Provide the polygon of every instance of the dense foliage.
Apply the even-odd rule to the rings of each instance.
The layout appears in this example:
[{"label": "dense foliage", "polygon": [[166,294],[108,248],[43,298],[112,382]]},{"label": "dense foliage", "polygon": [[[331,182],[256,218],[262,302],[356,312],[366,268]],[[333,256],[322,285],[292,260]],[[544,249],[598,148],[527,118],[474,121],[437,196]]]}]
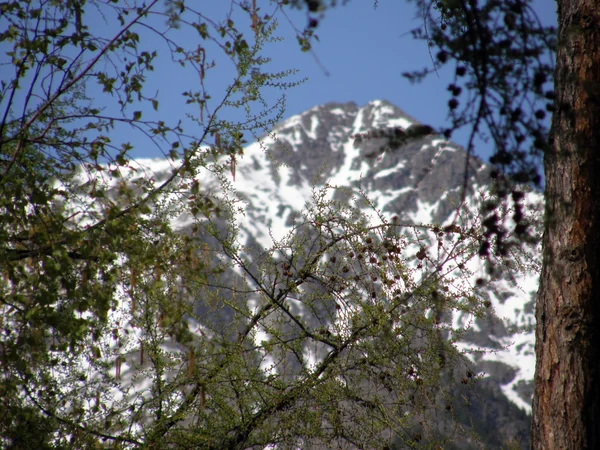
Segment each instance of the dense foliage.
[{"label": "dense foliage", "polygon": [[[1,314],[0,439],[5,448],[261,448],[272,444],[285,449],[301,445],[389,447],[439,443],[470,432],[454,425],[453,390],[476,379],[454,345],[465,328],[450,321],[452,309],[475,317],[487,314],[489,303],[471,283],[470,261],[480,252],[479,215],[466,211],[452,226],[402,224],[378,214],[364,193],[345,193],[348,202],[334,200],[335,185],[314,192],[313,199],[285,237],[267,248],[247,247],[238,234],[243,204],[230,184],[246,137],[266,134],[283,113],[281,100],[268,105],[263,92],[275,88],[293,88],[284,78],[293,72],[270,73],[261,48],[272,39],[276,23],[271,16],[259,16],[252,5],[233,2],[222,17],[207,17],[184,2],[71,1],[3,2],[0,34],[6,75],[0,88],[0,230]],[[165,61],[194,74],[194,82],[182,87],[181,118],[161,117],[160,104],[174,94],[155,94],[154,66]],[[131,152],[143,145],[153,145],[165,154],[164,171],[151,175],[144,163],[131,159]],[[232,76],[226,85],[209,92],[210,70],[217,64],[227,64]],[[245,112],[238,121],[225,120],[227,109]]]}]

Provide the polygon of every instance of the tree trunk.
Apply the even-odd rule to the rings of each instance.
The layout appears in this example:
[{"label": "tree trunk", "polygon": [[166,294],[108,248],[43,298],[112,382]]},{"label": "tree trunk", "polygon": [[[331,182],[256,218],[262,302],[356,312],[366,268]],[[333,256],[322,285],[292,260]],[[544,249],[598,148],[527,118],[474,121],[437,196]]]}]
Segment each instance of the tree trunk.
[{"label": "tree trunk", "polygon": [[546,152],[544,162],[546,178],[546,217],[541,281],[537,302],[535,395],[533,405],[532,443],[535,450],[568,449],[600,449],[600,6],[597,0],[558,0],[558,47],[555,78],[555,112],[552,121],[550,147]]}]

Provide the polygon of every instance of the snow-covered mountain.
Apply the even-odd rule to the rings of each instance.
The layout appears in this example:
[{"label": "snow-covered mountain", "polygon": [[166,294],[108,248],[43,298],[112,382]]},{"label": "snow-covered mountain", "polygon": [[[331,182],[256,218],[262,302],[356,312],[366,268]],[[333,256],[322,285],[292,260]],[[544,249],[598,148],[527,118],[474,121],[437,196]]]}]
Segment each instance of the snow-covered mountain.
[{"label": "snow-covered mountain", "polygon": [[[353,103],[340,104],[332,103],[312,108],[279,124],[271,135],[247,147],[237,169],[235,187],[248,204],[243,227],[244,239],[269,247],[272,237],[280,237],[291,228],[293,218],[312,197],[313,188],[326,184],[351,187],[354,191],[362,189],[385,217],[421,224],[449,224],[455,219],[465,181],[466,153],[463,149],[433,134],[419,136],[419,123],[386,101],[377,100],[360,107]],[[508,399],[520,408],[530,412],[534,366],[534,298],[537,287],[537,275],[535,271],[536,249],[523,250],[533,252],[530,265],[505,274],[513,281],[499,279],[489,284],[488,295],[498,319],[477,320],[465,338],[464,348],[482,350],[470,354],[478,369],[498,384]],[[468,162],[466,209],[477,215],[488,184],[488,167],[472,156]],[[531,214],[541,209],[541,195],[529,192],[527,204]],[[417,130],[413,139],[395,141],[394,130],[399,128],[409,135],[411,130]]]},{"label": "snow-covered mountain", "polygon": [[[330,103],[316,107],[279,123],[272,132],[244,149],[244,156],[238,161],[233,186],[246,205],[240,236],[242,243],[267,247],[290,230],[294,219],[312,198],[314,189],[328,185],[348,187],[357,193],[361,189],[385,218],[396,216],[403,222],[446,225],[456,220],[458,208],[462,205],[460,214],[478,215],[489,181],[489,168],[474,156],[467,159],[466,151],[436,135],[394,105],[382,100],[375,100],[362,107],[352,103]],[[534,366],[533,310],[537,281],[536,264],[539,254],[536,248],[524,248],[523,252],[531,252],[528,265],[520,265],[516,270],[502,272],[507,279],[498,279],[489,284],[488,295],[498,320],[478,320],[465,338],[464,347],[483,351],[470,354],[479,369],[498,382],[504,394],[518,407],[530,412]],[[167,161],[151,160],[140,162],[160,179],[173,167]],[[529,214],[540,214],[542,196],[537,193],[528,193],[526,204]],[[483,265],[479,263],[479,276],[485,276]],[[181,218],[178,227],[185,228],[186,220]],[[460,202],[466,181],[466,198]]]},{"label": "snow-covered mountain", "polygon": [[[388,220],[394,217],[401,223],[430,224],[442,227],[456,223],[477,226],[483,204],[488,196],[489,168],[478,159],[468,156],[462,148],[445,140],[388,102],[377,100],[360,107],[353,103],[331,103],[313,108],[278,124],[271,132],[245,148],[243,157],[238,159],[232,186],[244,205],[244,217],[240,222],[239,242],[249,248],[267,248],[290,231],[301,212],[313,198],[315,191],[327,185],[345,187],[347,192],[363,193],[371,201],[369,207]],[[490,303],[490,314],[484,318],[462,317],[457,311],[452,319],[455,324],[469,324],[459,346],[484,376],[483,382],[495,395],[507,398],[517,410],[530,413],[534,370],[534,298],[537,287],[536,267],[539,260],[539,248],[532,244],[522,244],[521,256],[508,267],[498,267],[493,278],[486,271],[484,261],[470,261],[474,286],[476,278],[488,280],[485,291]],[[165,160],[136,161],[156,180],[162,180],[172,172],[173,164]],[[539,217],[542,200],[540,193],[529,192],[524,202],[526,214]],[[176,219],[175,226],[184,232],[191,222],[184,216]],[[341,200],[348,200],[340,190],[334,190]],[[211,181],[206,179],[202,188],[210,190]]]}]

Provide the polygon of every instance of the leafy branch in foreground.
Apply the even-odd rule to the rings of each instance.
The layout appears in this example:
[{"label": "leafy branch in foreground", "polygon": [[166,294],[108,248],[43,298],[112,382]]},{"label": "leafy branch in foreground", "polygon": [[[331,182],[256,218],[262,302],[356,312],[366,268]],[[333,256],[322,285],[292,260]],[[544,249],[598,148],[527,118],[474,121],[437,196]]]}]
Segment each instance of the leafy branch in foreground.
[{"label": "leafy branch in foreground", "polygon": [[[466,127],[470,130],[466,148],[468,155],[473,155],[477,141],[492,143],[493,153],[490,158],[492,189],[497,201],[487,212],[488,216],[484,223],[485,249],[481,255],[491,255],[491,250],[502,256],[507,252],[505,241],[508,229],[499,224],[499,208],[508,203],[514,210],[515,231],[524,241],[531,238],[532,232],[520,205],[524,186],[538,188],[542,186],[541,158],[548,145],[548,114],[554,112],[554,94],[552,87],[556,46],[556,28],[542,24],[531,1],[440,1],[416,1],[424,24],[413,31],[414,38],[428,41],[431,48],[435,48],[434,67],[403,74],[411,81],[418,82],[441,67],[450,64],[454,66],[454,78],[447,88],[451,98],[448,102],[450,126],[443,130],[444,137],[449,138],[455,130]],[[464,190],[468,179],[468,163],[465,169]]]},{"label": "leafy branch in foreground", "polygon": [[[197,396],[201,385],[207,395],[196,432],[210,448],[247,448],[270,445],[370,446],[378,449],[400,442],[415,446],[417,441],[441,442],[469,432],[457,430],[452,414],[453,389],[461,389],[464,360],[453,344],[469,327],[469,318],[487,316],[489,304],[470,284],[469,262],[478,252],[468,222],[462,227],[418,226],[414,231],[424,244],[428,239],[435,243],[436,253],[423,246],[416,254],[410,254],[413,232],[402,232],[406,225],[381,219],[379,226],[360,209],[365,199],[356,199],[356,207],[331,199],[332,187],[316,191],[312,203],[296,220],[289,234],[268,249],[246,248],[236,243],[235,232],[227,232],[213,222],[208,228],[239,275],[237,284],[228,279],[219,284],[224,303],[231,309],[229,328],[237,331],[222,343],[224,355],[215,369],[202,370],[193,393]],[[464,322],[461,326],[451,323],[452,310],[462,311]]]},{"label": "leafy branch in foreground", "polygon": [[[0,86],[0,251],[2,337],[0,341],[2,416],[0,427],[3,444],[9,448],[84,447],[107,441],[120,445],[140,444],[122,430],[143,422],[134,417],[127,425],[119,419],[122,411],[136,407],[136,400],[165,411],[161,375],[175,364],[166,360],[161,347],[166,335],[185,341],[185,303],[170,308],[171,296],[181,298],[181,281],[200,282],[213,272],[197,254],[196,243],[173,231],[173,220],[185,209],[191,214],[210,215],[220,213],[196,174],[212,160],[226,154],[233,160],[241,150],[245,132],[269,129],[282,115],[281,100],[272,107],[260,102],[262,89],[294,86],[281,80],[292,72],[270,73],[260,52],[264,44],[271,41],[275,21],[263,16],[255,17],[255,28],[241,31],[231,19],[233,8],[220,17],[207,17],[182,1],[163,6],[160,2],[69,1],[57,3],[13,1],[1,4],[2,21],[0,36],[5,74]],[[156,393],[133,398],[116,389],[127,370],[123,354],[131,343],[120,334],[143,308],[148,341],[138,342],[141,364],[154,360]],[[174,77],[195,72],[195,83],[178,92],[163,84],[155,93],[155,65],[171,63]],[[132,160],[132,153],[150,147],[168,157],[159,176]],[[224,91],[210,94],[206,77],[219,64],[231,78]],[[161,117],[161,101],[182,95],[181,117]],[[244,107],[248,115],[243,122],[227,120],[228,110]],[[39,423],[39,434],[24,433],[30,423]]]}]

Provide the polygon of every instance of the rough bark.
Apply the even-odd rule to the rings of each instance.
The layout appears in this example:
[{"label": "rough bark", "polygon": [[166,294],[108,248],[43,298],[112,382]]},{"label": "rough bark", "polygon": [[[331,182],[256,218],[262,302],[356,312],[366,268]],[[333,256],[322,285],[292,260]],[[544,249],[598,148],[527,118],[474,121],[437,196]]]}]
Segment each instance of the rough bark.
[{"label": "rough bark", "polygon": [[546,152],[544,162],[546,177],[546,226],[544,238],[544,259],[536,311],[536,354],[535,395],[533,405],[532,440],[534,449],[600,449],[600,6],[597,0],[558,0],[559,38],[555,82],[556,106],[551,127],[550,149]]}]

